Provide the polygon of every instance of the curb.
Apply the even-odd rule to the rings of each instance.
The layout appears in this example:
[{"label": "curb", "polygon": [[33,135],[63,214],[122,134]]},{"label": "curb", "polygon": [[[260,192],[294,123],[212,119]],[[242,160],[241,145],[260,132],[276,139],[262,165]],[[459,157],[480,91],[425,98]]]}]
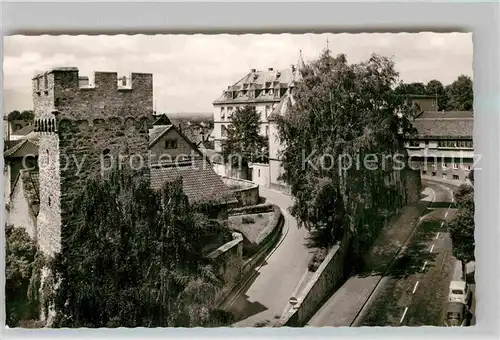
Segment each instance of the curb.
[{"label": "curb", "polygon": [[261,256],[267,252],[270,252],[266,256],[262,258],[257,260],[255,267],[251,267],[248,271],[238,282],[233,289],[228,294],[218,305],[219,308],[225,309],[231,305],[245,287],[245,284],[257,275],[258,271],[263,265],[272,255],[278,248],[287,236],[289,229],[288,224],[286,230],[282,229],[285,227],[285,218],[282,212],[279,218],[277,227],[279,231],[275,234],[282,236],[271,241],[251,258],[247,262],[247,263],[260,256]]}]

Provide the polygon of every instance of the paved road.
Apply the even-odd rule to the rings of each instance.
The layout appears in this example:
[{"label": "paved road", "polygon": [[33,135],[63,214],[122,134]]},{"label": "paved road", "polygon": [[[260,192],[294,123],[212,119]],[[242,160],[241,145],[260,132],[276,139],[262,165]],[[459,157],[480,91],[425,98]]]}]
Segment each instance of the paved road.
[{"label": "paved road", "polygon": [[429,190],[433,191],[435,199],[429,208],[433,210],[423,219],[416,232],[408,244],[407,255],[396,261],[395,265],[390,269],[388,275],[375,292],[360,317],[357,326],[441,326],[443,312],[447,296],[449,283],[452,277],[455,262],[452,256],[452,243],[449,235],[443,227],[445,221],[450,219],[455,213],[454,209],[448,209],[453,201],[452,187],[433,182],[424,183]]},{"label": "paved road", "polygon": [[[327,301],[315,314],[309,321],[307,327],[320,327],[327,326],[332,327],[351,326],[352,323],[360,319],[359,315],[364,313],[370,307],[372,292],[380,286],[385,284],[386,278],[380,275],[358,276],[358,275],[349,278]],[[448,197],[448,190],[438,184],[432,183],[424,183],[427,188],[422,194],[427,195],[422,201],[433,201],[438,202],[445,201]]]},{"label": "paved road", "polygon": [[288,213],[288,209],[292,204],[292,198],[282,193],[260,188],[260,195],[266,198],[266,202],[278,205],[281,209],[285,218],[285,223],[283,232],[284,236],[280,242],[261,267],[257,269],[255,277],[242,287],[240,292],[230,304],[227,309],[233,313],[238,321],[232,327],[272,326],[276,323],[286,307],[290,298],[303,278],[307,275],[307,268],[311,250],[305,246],[308,233],[305,228],[297,228],[297,221]]}]

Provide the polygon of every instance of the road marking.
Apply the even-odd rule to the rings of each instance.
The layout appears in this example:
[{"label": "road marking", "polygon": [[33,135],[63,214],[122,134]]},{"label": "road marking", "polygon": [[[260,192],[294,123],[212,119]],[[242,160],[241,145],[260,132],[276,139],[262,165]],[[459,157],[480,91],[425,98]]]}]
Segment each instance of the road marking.
[{"label": "road marking", "polygon": [[408,308],[409,307],[406,307],[402,316],[400,320],[400,323],[402,323],[407,312]]},{"label": "road marking", "polygon": [[414,287],[412,294],[414,294],[418,286],[419,282],[420,281],[417,281]]},{"label": "road marking", "polygon": [[436,236],[436,239],[438,239],[440,234],[440,232],[438,232]]},{"label": "road marking", "polygon": [[430,252],[431,254],[434,248],[434,244],[433,244],[430,250]]},{"label": "road marking", "polygon": [[428,261],[425,261],[423,267],[422,266],[422,271],[425,269],[427,262]]}]

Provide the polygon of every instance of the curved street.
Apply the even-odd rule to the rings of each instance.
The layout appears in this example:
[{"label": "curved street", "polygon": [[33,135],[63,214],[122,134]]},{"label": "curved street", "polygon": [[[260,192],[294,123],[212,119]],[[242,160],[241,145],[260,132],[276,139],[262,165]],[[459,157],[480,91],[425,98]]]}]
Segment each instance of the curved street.
[{"label": "curved street", "polygon": [[266,198],[266,203],[272,203],[279,206],[285,218],[282,237],[276,246],[261,265],[255,269],[255,274],[251,279],[240,287],[227,309],[235,315],[237,321],[232,327],[239,327],[272,326],[279,318],[287,306],[289,300],[308,274],[308,264],[311,250],[306,247],[308,231],[304,228],[297,228],[297,221],[289,214],[288,209],[293,203],[291,197],[283,193],[263,188],[259,188],[261,196]]}]

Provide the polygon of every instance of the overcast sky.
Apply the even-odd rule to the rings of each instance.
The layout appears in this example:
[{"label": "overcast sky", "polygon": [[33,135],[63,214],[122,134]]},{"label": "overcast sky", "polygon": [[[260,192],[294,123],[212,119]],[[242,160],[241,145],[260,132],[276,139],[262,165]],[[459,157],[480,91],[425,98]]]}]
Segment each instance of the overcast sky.
[{"label": "overcast sky", "polygon": [[52,36],[10,36],[4,38],[4,112],[19,109],[32,108],[31,95],[31,77],[37,71],[43,71],[55,66],[77,66],[81,75],[90,75],[94,71],[116,71],[120,76],[133,72],[154,73],[154,96],[157,112],[212,112],[213,102],[225,88],[243,77],[250,69],[285,68],[297,63],[300,49],[306,61],[315,58],[326,46],[327,39],[333,54],[346,53],[349,62],[358,62],[367,59],[372,52],[394,58],[401,78],[406,82],[426,82],[435,78],[446,84],[451,83],[461,74],[472,76],[472,34],[462,33],[422,33],[416,34],[296,34],[208,35],[178,35]]}]

